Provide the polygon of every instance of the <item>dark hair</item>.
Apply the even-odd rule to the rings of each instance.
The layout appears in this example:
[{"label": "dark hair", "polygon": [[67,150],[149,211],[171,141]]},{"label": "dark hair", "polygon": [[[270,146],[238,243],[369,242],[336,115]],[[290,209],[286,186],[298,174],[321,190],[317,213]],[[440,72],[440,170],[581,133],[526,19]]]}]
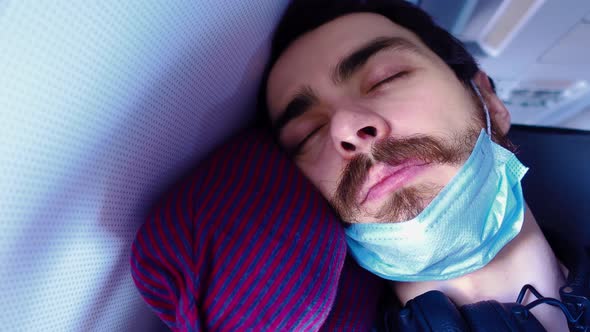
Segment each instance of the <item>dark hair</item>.
[{"label": "dark hair", "polygon": [[304,34],[326,23],[346,14],[361,12],[377,13],[406,28],[413,32],[436,54],[452,69],[459,80],[470,89],[469,82],[478,71],[478,66],[474,58],[465,48],[461,42],[444,29],[438,26],[426,12],[412,4],[403,0],[293,0],[285,12],[275,31],[272,43],[270,58],[262,80],[258,96],[259,119],[265,123],[270,123],[266,102],[266,86],[269,74],[276,61],[292,42]]}]

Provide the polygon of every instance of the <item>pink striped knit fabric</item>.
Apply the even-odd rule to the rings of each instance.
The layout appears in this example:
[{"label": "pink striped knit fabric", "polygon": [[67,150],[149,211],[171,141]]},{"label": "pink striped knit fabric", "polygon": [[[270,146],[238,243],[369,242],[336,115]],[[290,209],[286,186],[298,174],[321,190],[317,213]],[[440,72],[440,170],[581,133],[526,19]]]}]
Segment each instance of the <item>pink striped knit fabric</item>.
[{"label": "pink striped knit fabric", "polygon": [[300,331],[331,330],[369,331],[377,320],[377,302],[385,282],[362,269],[346,255],[346,245],[342,228],[326,201],[274,144],[268,132],[260,129],[249,129],[220,147],[189,176],[175,186],[152,210],[144,225],[138,231],[133,245],[130,263],[135,284],[148,306],[174,331],[194,331],[295,330]]}]

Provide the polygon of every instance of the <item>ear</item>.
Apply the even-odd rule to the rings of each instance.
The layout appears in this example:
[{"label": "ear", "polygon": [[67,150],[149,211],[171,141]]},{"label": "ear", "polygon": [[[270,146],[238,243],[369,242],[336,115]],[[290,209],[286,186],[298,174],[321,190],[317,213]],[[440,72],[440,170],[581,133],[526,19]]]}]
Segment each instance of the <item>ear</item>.
[{"label": "ear", "polygon": [[510,114],[509,112],[503,103],[494,92],[488,77],[483,71],[478,71],[474,77],[474,82],[479,88],[483,98],[489,110],[493,123],[499,128],[492,128],[503,135],[507,134],[510,128],[511,122]]}]

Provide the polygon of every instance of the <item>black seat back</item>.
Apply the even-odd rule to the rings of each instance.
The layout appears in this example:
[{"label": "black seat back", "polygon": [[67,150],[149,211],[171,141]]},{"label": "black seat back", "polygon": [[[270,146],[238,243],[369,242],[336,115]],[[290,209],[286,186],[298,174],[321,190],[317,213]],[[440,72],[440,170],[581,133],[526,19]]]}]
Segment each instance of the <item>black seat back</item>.
[{"label": "black seat back", "polygon": [[509,133],[509,137],[518,147],[517,156],[530,169],[523,179],[523,189],[525,198],[537,221],[559,257],[567,260],[569,247],[574,246],[578,247],[590,245],[590,131],[514,125]]}]

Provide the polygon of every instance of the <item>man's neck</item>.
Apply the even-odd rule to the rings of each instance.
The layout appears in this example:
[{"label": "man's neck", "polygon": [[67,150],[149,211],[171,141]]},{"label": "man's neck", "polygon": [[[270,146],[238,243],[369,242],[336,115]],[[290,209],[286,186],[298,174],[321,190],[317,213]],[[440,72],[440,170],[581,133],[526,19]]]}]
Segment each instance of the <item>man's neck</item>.
[{"label": "man's neck", "polygon": [[[393,288],[403,305],[411,299],[430,290],[439,290],[446,294],[456,305],[460,306],[486,300],[495,300],[502,303],[509,302],[515,302],[519,292],[525,284],[531,284],[544,296],[559,299],[559,288],[566,282],[558,261],[527,206],[525,210],[525,217],[521,232],[497,254],[495,258],[487,265],[479,270],[455,279],[440,281],[416,282],[398,282],[392,283]],[[563,316],[559,310],[552,307],[545,306],[532,309],[533,313],[549,331],[567,330]],[[531,295],[525,298],[525,303],[531,302],[536,299]]]}]

